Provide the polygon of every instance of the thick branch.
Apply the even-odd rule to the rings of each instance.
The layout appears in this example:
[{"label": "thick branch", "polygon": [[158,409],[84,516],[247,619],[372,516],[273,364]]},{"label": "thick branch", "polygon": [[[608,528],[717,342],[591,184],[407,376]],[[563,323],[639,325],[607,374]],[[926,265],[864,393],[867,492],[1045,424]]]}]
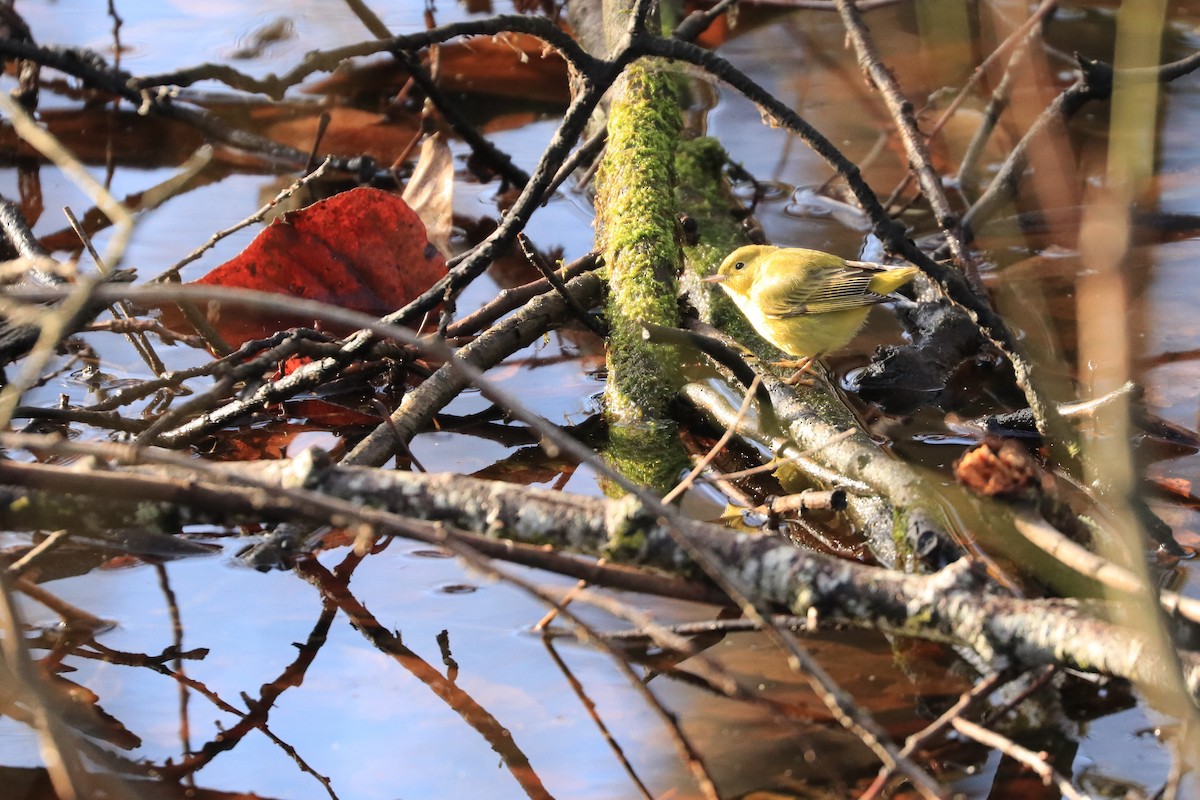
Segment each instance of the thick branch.
[{"label": "thick branch", "polygon": [[[534,543],[554,542],[570,548],[696,576],[696,567],[675,542],[678,532],[720,566],[725,576],[764,608],[781,608],[816,621],[852,625],[970,647],[984,659],[1028,667],[1054,663],[1161,686],[1168,667],[1149,656],[1141,634],[1087,614],[1082,606],[1070,601],[1014,599],[989,592],[985,576],[964,559],[929,576],[906,575],[803,551],[772,537],[733,534],[719,526],[692,521],[667,522],[632,498],[612,501],[447,474],[433,475],[329,466],[326,458],[310,458],[231,465],[223,469],[226,489],[235,494],[257,493],[281,512],[322,523],[367,524],[378,533],[411,534],[414,518],[447,524],[491,537],[510,537]],[[141,477],[148,485],[164,475],[163,468],[141,467],[98,473],[95,493],[113,497],[108,477]],[[39,466],[37,471],[69,479],[72,491],[87,491],[87,474],[69,468]],[[214,492],[220,488],[173,469],[172,496],[176,498],[181,478]],[[1184,659],[1193,696],[1200,688],[1194,659]],[[181,501],[212,510],[212,497],[198,494]],[[130,518],[139,513],[139,498],[127,499]],[[1,522],[12,527],[11,511],[5,510]],[[423,536],[437,536],[435,527]]]}]

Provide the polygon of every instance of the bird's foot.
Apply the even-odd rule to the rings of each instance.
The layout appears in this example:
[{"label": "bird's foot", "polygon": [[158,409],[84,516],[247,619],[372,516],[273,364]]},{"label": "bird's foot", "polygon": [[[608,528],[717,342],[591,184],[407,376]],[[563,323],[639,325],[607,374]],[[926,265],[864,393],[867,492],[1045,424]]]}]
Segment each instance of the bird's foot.
[{"label": "bird's foot", "polygon": [[773,362],[773,366],[785,369],[797,369],[795,373],[783,381],[788,386],[802,385],[813,385],[813,380],[809,376],[812,372],[812,368],[817,360],[817,356],[810,356],[798,360],[782,361]]}]

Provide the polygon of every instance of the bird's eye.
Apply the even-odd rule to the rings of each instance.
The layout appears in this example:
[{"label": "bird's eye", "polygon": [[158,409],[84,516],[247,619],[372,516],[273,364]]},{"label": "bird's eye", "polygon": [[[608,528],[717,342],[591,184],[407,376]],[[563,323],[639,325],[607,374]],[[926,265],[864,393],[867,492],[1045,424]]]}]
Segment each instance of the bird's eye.
[{"label": "bird's eye", "polygon": [[737,262],[732,266],[736,270],[740,270],[744,268],[745,266],[745,262]]}]

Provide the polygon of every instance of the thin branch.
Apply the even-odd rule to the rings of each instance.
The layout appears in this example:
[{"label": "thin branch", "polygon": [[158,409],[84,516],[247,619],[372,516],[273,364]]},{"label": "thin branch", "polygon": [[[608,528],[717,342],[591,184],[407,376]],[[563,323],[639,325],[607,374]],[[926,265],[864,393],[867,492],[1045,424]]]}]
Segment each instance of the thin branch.
[{"label": "thin branch", "polygon": [[460,114],[454,103],[447,97],[430,77],[418,58],[408,51],[396,51],[394,53],[415,82],[438,110],[450,127],[472,150],[476,155],[499,173],[507,182],[516,186],[524,186],[531,177],[515,163],[510,156],[485,137]]},{"label": "thin branch", "polygon": [[705,455],[697,461],[692,470],[669,492],[663,498],[663,503],[671,503],[691,488],[697,478],[725,447],[735,434],[737,428],[748,412],[758,390],[761,384],[761,377],[756,373],[747,391],[731,425],[726,427],[720,438],[713,445]]},{"label": "thin branch", "polygon": [[[926,744],[952,726],[954,720],[958,718],[981,700],[1011,679],[1005,671],[997,671],[977,682],[970,690],[962,694],[958,700],[935,720],[919,732],[908,736],[901,751],[905,756],[910,756],[924,748]],[[875,800],[880,797],[894,773],[891,769],[884,767],[872,784],[859,800]]]},{"label": "thin branch", "polygon": [[1063,796],[1069,800],[1085,800],[1088,796],[1076,790],[1070,782],[1047,763],[1045,755],[1036,753],[1018,745],[1008,738],[961,718],[955,718],[951,723],[958,732],[980,743],[997,750],[1031,769],[1040,776],[1046,785],[1053,784]]},{"label": "thin branch", "polygon": [[[505,315],[516,310],[535,297],[545,293],[552,288],[548,280],[544,278],[509,289],[502,289],[495,298],[471,313],[450,324],[446,331],[447,338],[452,338],[468,336],[487,327]],[[585,272],[595,270],[599,265],[595,253],[590,253],[565,266],[562,272],[563,281],[569,281]]]},{"label": "thin branch", "polygon": [[280,204],[311,183],[325,178],[332,162],[327,158],[314,169],[296,180],[278,193],[269,201],[248,217],[225,229],[213,233],[204,243],[154,278],[154,282],[174,281],[179,279],[179,273],[185,266],[199,258],[223,239],[249,226],[263,221],[270,212]]},{"label": "thin branch", "polygon": [[[376,39],[325,50],[312,50],[292,69],[280,76],[272,75],[259,79],[224,65],[208,64],[157,75],[123,78],[131,91],[139,92],[162,86],[186,87],[203,80],[218,80],[237,90],[264,94],[276,100],[282,99],[286,91],[314,73],[331,71],[348,59],[386,52],[414,51],[460,37],[514,32],[528,34],[541,39],[560,52],[575,69],[583,73],[593,72],[599,62],[584,51],[574,39],[551,21],[543,17],[523,15],[499,15],[481,20],[471,20],[439,26],[426,31],[383,39]],[[64,69],[57,64],[47,64],[59,69]],[[0,46],[0,53],[7,52]]]},{"label": "thin branch", "polygon": [[18,559],[9,564],[4,570],[9,578],[14,580],[20,577],[34,565],[45,554],[54,550],[70,536],[71,532],[65,529],[61,529],[53,532]]},{"label": "thin branch", "polygon": [[[131,345],[155,375],[160,376],[166,372],[166,367],[153,348],[147,336],[140,331],[130,330],[125,335]],[[107,274],[111,271],[104,263],[101,255],[95,248],[92,241],[71,209],[67,206],[64,211],[72,228],[102,274]],[[130,322],[135,315],[127,303],[117,302],[110,307],[110,311],[119,322]]]},{"label": "thin branch", "polygon": [[535,266],[549,284],[559,295],[577,320],[594,333],[603,338],[607,333],[600,324],[567,288],[563,279],[555,269],[549,265],[541,254],[533,247],[532,243],[524,233],[520,233],[517,237],[518,242],[527,260]]},{"label": "thin branch", "polygon": [[487,238],[467,253],[451,260],[449,273],[403,308],[382,318],[382,323],[390,325],[412,325],[438,305],[452,299],[465,286],[483,273],[496,257],[511,245],[540,204],[554,176],[587,123],[619,67],[607,65],[597,82],[589,82],[571,104],[533,174],[500,224]]}]

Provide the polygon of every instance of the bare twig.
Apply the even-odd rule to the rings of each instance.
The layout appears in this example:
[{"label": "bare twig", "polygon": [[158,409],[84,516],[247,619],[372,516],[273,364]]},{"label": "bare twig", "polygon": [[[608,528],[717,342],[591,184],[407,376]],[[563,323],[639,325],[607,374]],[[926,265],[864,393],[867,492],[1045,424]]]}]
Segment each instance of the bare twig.
[{"label": "bare twig", "polygon": [[[155,352],[147,337],[142,332],[131,331],[126,334],[128,340],[154,374],[160,376],[166,371],[164,364]],[[108,274],[110,271],[95,248],[90,238],[71,209],[67,207],[64,211],[72,228],[93,259],[101,274]],[[110,307],[114,316],[120,321],[129,321],[133,315],[127,303],[119,302]]]},{"label": "bare twig", "polygon": [[33,566],[40,557],[56,548],[71,535],[69,530],[61,529],[53,532],[18,559],[9,564],[4,570],[10,579],[16,580]]},{"label": "bare twig", "polygon": [[[502,289],[494,299],[470,314],[461,318],[449,326],[446,332],[448,338],[462,337],[478,332],[510,312],[514,311],[533,298],[550,290],[552,286],[548,280],[544,278],[510,289]],[[583,273],[597,268],[598,264],[596,256],[593,252],[567,265],[562,272],[562,279],[568,281]]]},{"label": "bare twig", "polygon": [[986,746],[993,748],[1030,768],[1041,777],[1046,786],[1052,784],[1069,800],[1083,800],[1088,796],[1075,789],[1070,782],[1047,763],[1045,755],[1036,753],[1018,745],[1008,738],[959,717],[955,717],[951,723],[958,732]]},{"label": "bare twig", "polygon": [[[379,466],[386,462],[399,445],[403,444],[466,386],[473,381],[453,364],[448,363],[439,368],[435,375],[407,394],[388,421],[371,432],[346,456],[343,463]],[[458,351],[455,363],[470,363],[473,369],[486,369],[543,333],[556,321],[565,317],[567,310],[560,296],[547,294],[528,304],[521,312],[494,327],[491,331]],[[593,303],[599,296],[602,281],[593,272],[574,279],[564,287]]]},{"label": "bare twig", "polygon": [[698,477],[724,448],[734,435],[737,427],[748,411],[758,389],[761,384],[761,377],[756,374],[746,393],[735,417],[733,424],[727,427],[717,442],[713,445],[705,456],[699,459],[691,471],[669,492],[663,498],[663,503],[671,503],[689,489]]},{"label": "bare twig", "polygon": [[327,158],[310,172],[302,176],[278,193],[273,198],[251,215],[227,228],[213,233],[209,239],[186,256],[152,279],[157,282],[178,280],[180,270],[197,259],[223,239],[253,224],[262,222],[271,211],[281,203],[309,184],[325,177],[331,165],[331,159]]},{"label": "bare twig", "polygon": [[[923,748],[934,738],[941,735],[958,718],[982,699],[986,697],[1010,679],[1006,672],[1000,671],[991,674],[979,681],[968,691],[962,694],[958,700],[935,720],[919,732],[911,735],[907,738],[901,752],[907,756],[911,756]],[[881,768],[879,775],[859,800],[875,800],[880,797],[894,773],[890,768]]]},{"label": "bare twig", "polygon": [[[975,230],[1012,196],[1025,169],[1031,145],[1056,126],[1069,119],[1089,101],[1106,99],[1111,96],[1114,76],[1112,68],[1100,62],[1080,60],[1081,75],[1073,84],[1058,95],[1029,128],[995,175],[984,194],[977,200],[963,217],[963,231],[966,241],[970,241]],[[1129,78],[1146,77],[1166,83],[1200,69],[1200,52],[1152,69],[1129,70]]]},{"label": "bare twig", "polygon": [[520,233],[517,237],[518,242],[527,260],[535,266],[549,284],[562,298],[576,319],[598,336],[603,337],[607,334],[600,324],[566,287],[563,277],[552,267],[548,264],[540,253],[533,247],[532,243],[524,233]]}]

